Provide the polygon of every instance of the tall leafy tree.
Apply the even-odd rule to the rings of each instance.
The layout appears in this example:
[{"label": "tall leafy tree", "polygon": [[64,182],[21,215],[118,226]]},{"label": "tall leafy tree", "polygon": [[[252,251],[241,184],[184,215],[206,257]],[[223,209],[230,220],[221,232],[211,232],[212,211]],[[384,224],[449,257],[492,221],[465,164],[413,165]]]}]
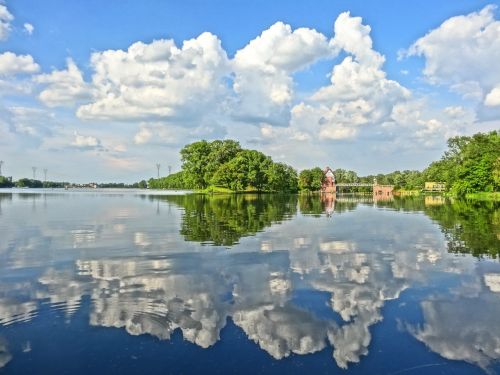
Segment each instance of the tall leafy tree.
[{"label": "tall leafy tree", "polygon": [[211,142],[203,140],[186,145],[181,151],[182,169],[186,174],[185,178],[189,185],[195,188],[206,188],[209,184],[214,174],[219,168],[223,164],[229,161],[237,155],[241,150],[239,143],[232,140],[218,140]]}]

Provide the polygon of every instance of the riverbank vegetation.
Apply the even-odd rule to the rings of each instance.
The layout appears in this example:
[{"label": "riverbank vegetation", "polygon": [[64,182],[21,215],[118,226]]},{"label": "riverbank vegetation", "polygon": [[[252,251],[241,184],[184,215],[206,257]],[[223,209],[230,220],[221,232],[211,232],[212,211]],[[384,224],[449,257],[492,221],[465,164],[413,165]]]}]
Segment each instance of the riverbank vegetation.
[{"label": "riverbank vegetation", "polygon": [[[370,183],[376,180],[379,185],[393,185],[397,191],[414,193],[423,189],[426,181],[444,182],[448,194],[462,197],[466,196],[472,199],[497,199],[500,192],[500,135],[498,131],[493,131],[489,133],[479,133],[470,137],[466,136],[453,137],[448,140],[448,148],[440,160],[431,163],[427,168],[422,171],[407,170],[375,175],[359,176],[353,171],[338,169],[334,171],[337,183]],[[318,179],[320,167],[301,171],[299,175],[299,186],[302,190],[317,191],[322,181]],[[356,191],[363,190],[356,187]]]},{"label": "riverbank vegetation", "polygon": [[440,181],[444,182],[451,193],[460,196],[464,196],[467,194],[481,192],[496,192],[500,191],[500,134],[497,130],[486,134],[482,133],[475,134],[471,137],[462,136],[452,138],[448,140],[448,149],[440,160],[432,163],[424,172],[426,179],[430,181]]},{"label": "riverbank vegetation", "polygon": [[231,140],[217,140],[209,142],[203,140],[186,145],[181,151],[182,170],[169,176],[158,179],[151,179],[147,182],[150,188],[169,189],[194,189],[204,191],[256,192],[296,192],[298,188],[297,172],[291,167],[283,163],[274,162],[270,157],[256,150],[243,149],[238,142]]}]

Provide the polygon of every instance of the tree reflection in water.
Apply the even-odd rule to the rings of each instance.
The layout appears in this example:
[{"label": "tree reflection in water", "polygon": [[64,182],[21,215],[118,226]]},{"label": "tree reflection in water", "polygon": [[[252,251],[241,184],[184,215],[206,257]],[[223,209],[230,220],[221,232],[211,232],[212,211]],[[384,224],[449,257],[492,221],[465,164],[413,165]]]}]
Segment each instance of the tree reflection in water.
[{"label": "tree reflection in water", "polygon": [[241,237],[254,235],[270,225],[289,219],[297,212],[297,195],[275,195],[265,194],[261,195],[237,194],[231,195],[187,195],[155,197],[175,204],[183,208],[183,213],[180,233],[189,241],[195,241],[220,246],[231,246],[237,243]]}]

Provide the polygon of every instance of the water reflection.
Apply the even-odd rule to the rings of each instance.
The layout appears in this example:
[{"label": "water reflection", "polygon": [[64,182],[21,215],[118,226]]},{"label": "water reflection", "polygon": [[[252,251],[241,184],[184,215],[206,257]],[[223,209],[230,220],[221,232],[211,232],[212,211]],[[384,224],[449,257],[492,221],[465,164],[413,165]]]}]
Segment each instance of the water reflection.
[{"label": "water reflection", "polygon": [[419,340],[424,343],[433,351],[448,359],[455,360],[460,360],[475,364],[488,371],[492,363],[500,358],[500,298],[496,295],[485,292],[473,297],[447,298],[439,298],[422,302],[422,308],[424,316],[424,324],[417,327],[410,327],[410,332]]},{"label": "water reflection", "polygon": [[[423,320],[415,322],[403,315],[399,317],[407,330],[400,335],[410,335],[444,358],[465,361],[489,370],[500,357],[500,269],[497,263],[486,259],[481,263],[471,256],[456,257],[456,244],[460,243],[460,252],[494,256],[498,250],[498,206],[457,202],[431,206],[415,199],[376,203],[372,200],[334,199],[317,196],[248,196],[210,197],[197,195],[140,199],[86,197],[79,199],[49,197],[47,212],[31,214],[30,207],[12,198],[0,217],[0,227],[7,236],[0,246],[0,332],[37,320],[39,311],[45,306],[64,313],[68,321],[82,308],[84,298],[91,300],[88,321],[91,326],[120,328],[132,335],[148,334],[163,340],[169,340],[178,329],[186,340],[205,349],[215,345],[230,320],[271,357],[279,359],[295,354],[310,354],[328,348],[336,364],[344,370],[372,352],[374,326],[384,320],[384,310],[389,302],[400,299],[403,292],[419,291],[418,302]],[[0,343],[0,366],[11,359],[7,346]],[[310,297],[322,296],[317,304],[309,304]],[[78,217],[61,214],[78,209]],[[470,229],[482,224],[475,237]]]},{"label": "water reflection", "polygon": [[12,356],[9,351],[8,348],[6,340],[2,337],[0,335],[0,369],[6,365],[12,358]]},{"label": "water reflection", "polygon": [[151,199],[161,199],[175,204],[183,208],[183,218],[180,233],[189,241],[196,241],[218,245],[230,246],[236,244],[241,237],[253,235],[274,223],[289,219],[297,212],[297,197],[293,195],[232,195],[218,195],[214,196],[200,195],[169,196],[161,197],[151,197]]}]

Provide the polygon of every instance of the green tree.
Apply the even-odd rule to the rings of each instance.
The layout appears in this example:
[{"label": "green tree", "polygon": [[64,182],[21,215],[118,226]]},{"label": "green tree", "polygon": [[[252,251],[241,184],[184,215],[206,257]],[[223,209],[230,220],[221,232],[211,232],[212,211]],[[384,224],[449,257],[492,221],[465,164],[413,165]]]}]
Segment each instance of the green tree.
[{"label": "green tree", "polygon": [[11,179],[3,176],[0,176],[0,188],[10,188],[14,186],[14,185]]},{"label": "green tree", "polygon": [[238,142],[231,140],[218,140],[210,142],[203,140],[186,145],[181,151],[182,169],[186,173],[185,177],[187,184],[195,188],[206,188],[210,183],[213,176],[220,166],[228,162],[240,152],[241,148]]},{"label": "green tree", "polygon": [[15,186],[18,187],[38,188],[42,188],[43,187],[43,183],[41,181],[32,179],[25,178],[19,179],[21,180],[16,181]]},{"label": "green tree", "polygon": [[273,163],[267,171],[268,181],[268,190],[278,192],[296,192],[298,189],[298,181],[297,172],[291,167],[283,163]]},{"label": "green tree", "polygon": [[176,173],[170,174],[169,176],[157,179],[151,179],[147,182],[147,186],[153,189],[192,189],[196,187],[192,185],[192,180],[187,179],[185,171],[181,171]]},{"label": "green tree", "polygon": [[261,191],[265,190],[268,184],[268,178],[266,171],[272,164],[272,160],[260,152],[253,150],[242,150],[235,157],[228,162],[220,166],[211,179],[213,185],[224,187],[234,190],[239,191],[248,189]]},{"label": "green tree", "polygon": [[312,169],[306,169],[301,171],[298,178],[298,186],[300,190],[309,191],[320,191],[324,177],[323,171],[320,167],[316,167]]}]

